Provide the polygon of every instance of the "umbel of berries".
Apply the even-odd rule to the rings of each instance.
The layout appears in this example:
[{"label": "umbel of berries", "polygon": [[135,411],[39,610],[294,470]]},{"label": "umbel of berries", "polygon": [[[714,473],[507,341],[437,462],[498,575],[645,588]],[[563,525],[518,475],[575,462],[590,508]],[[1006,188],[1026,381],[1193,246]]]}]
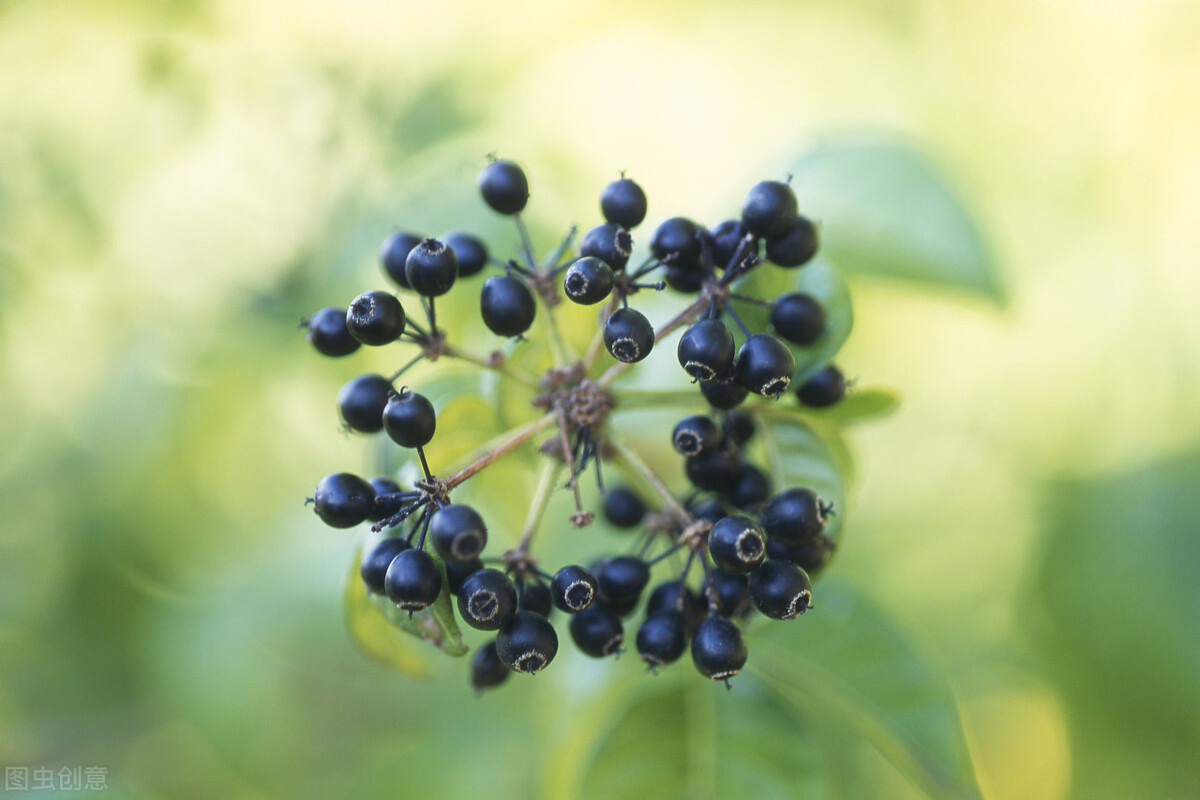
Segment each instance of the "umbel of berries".
[{"label": "umbel of berries", "polygon": [[[813,608],[813,581],[835,552],[843,519],[830,499],[841,497],[834,462],[814,448],[797,454],[793,441],[820,442],[816,430],[778,437],[842,400],[849,383],[831,359],[849,326],[842,294],[828,291],[828,265],[806,267],[818,249],[817,225],[804,216],[789,181],[760,180],[713,225],[666,208],[651,216],[646,190],[624,172],[603,186],[591,216],[543,252],[523,221],[532,196],[525,169],[512,160],[492,157],[479,173],[480,212],[502,217],[514,230],[505,240],[488,242],[449,219],[436,239],[403,227],[389,232],[376,255],[388,290],[363,286],[349,304],[323,307],[302,323],[313,349],[345,366],[331,419],[369,448],[372,457],[399,469],[334,471],[319,480],[309,499],[316,516],[330,527],[363,532],[349,587],[359,594],[350,608],[419,636],[448,652],[475,651],[466,670],[479,693],[551,668],[561,645],[606,660],[628,650],[652,674],[688,659],[700,675],[730,685],[750,656],[746,621],[760,617],[791,626]],[[821,492],[796,475],[815,464]],[[509,430],[475,437],[494,418]],[[473,368],[487,374],[477,382],[457,375]],[[513,456],[533,456],[535,475]]]}]

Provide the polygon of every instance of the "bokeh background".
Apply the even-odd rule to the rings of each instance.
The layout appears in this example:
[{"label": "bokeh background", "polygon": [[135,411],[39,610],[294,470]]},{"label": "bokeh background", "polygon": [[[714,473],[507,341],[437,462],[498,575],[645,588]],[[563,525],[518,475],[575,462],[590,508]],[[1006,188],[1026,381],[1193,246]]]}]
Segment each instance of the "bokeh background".
[{"label": "bokeh background", "polygon": [[[0,3],[0,756],[3,766],[104,765],[110,796],[141,798],[658,796],[873,797],[1175,798],[1200,796],[1200,241],[1195,234],[1200,197],[1200,8],[1193,2],[918,1],[606,3],[10,1]],[[750,182],[790,171],[816,148],[853,148],[864,142],[916,154],[979,233],[959,249],[909,206],[924,247],[972,274],[851,274],[857,325],[839,361],[863,384],[897,387],[901,409],[851,433],[859,468],[843,545],[828,577],[829,609],[872,609],[868,641],[896,640],[907,661],[883,660],[872,690],[906,669],[937,698],[888,696],[876,725],[817,706],[786,718],[748,682],[718,696],[685,667],[649,691],[634,658],[598,667],[576,659],[477,701],[466,689],[465,664],[416,649],[425,677],[400,675],[363,656],[344,631],[340,592],[354,540],[322,526],[301,502],[319,476],[337,469],[368,470],[371,445],[339,433],[332,402],[338,386],[365,366],[317,358],[295,328],[300,316],[381,283],[374,251],[396,224],[432,233],[466,226],[509,244],[513,234],[475,198],[472,177],[491,151],[521,160],[532,181],[531,224],[544,243],[570,222],[592,223],[598,189],[624,168],[648,189],[652,221],[677,212],[715,221],[734,212]],[[911,765],[903,741],[928,711],[947,746],[925,748],[933,766]],[[813,635],[806,657],[821,665],[837,637]],[[888,182],[861,166],[857,202]],[[901,190],[877,197],[879,208],[906,209]]]}]

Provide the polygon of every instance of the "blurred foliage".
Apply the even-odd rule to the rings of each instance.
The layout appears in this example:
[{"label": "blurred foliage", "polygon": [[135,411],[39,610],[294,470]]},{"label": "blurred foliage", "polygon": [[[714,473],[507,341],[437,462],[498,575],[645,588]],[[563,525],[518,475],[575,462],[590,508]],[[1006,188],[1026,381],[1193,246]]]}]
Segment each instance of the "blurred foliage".
[{"label": "blurred foliage", "polygon": [[[660,794],[861,797],[981,794],[1000,798],[1194,797],[1198,685],[1195,503],[1200,324],[1194,210],[1200,202],[1200,64],[1194,55],[1200,12],[1184,0],[1134,4],[890,2],[493,5],[302,1],[295,3],[12,0],[0,4],[0,731],[3,765],[105,765],[117,797],[555,796]],[[650,192],[650,224],[675,212],[713,223],[734,213],[749,182],[791,172],[806,209],[821,221],[825,259],[851,276],[855,328],[838,360],[866,388],[841,409],[804,416],[842,468],[854,461],[845,536],[809,616],[749,640],[761,668],[726,694],[679,667],[649,679],[632,657],[598,665],[566,651],[549,672],[477,701],[465,689],[464,664],[412,639],[428,679],[401,676],[365,658],[347,633],[340,599],[355,540],[324,528],[301,505],[306,489],[330,469],[397,465],[395,449],[339,435],[332,397],[353,374],[394,366],[390,355],[361,353],[352,364],[316,359],[295,328],[301,316],[379,283],[374,251],[395,224],[434,234],[462,226],[507,250],[516,236],[475,197],[474,173],[490,151],[522,159],[534,185],[529,220],[539,243],[596,218],[596,191],[624,167]],[[523,390],[483,381],[484,404],[461,400],[452,380],[436,393],[455,430],[436,457],[457,463],[482,436],[527,414]],[[890,411],[889,386],[904,393],[904,407],[840,440],[824,415]],[[490,498],[533,476],[528,458],[463,487]],[[497,540],[516,539],[524,508],[494,503]],[[657,435],[670,415],[636,414],[635,435]],[[446,316],[468,340],[482,332],[472,314]],[[565,537],[547,537],[547,561],[572,551]],[[579,311],[568,333],[586,344],[588,315]],[[598,548],[623,546],[618,532],[595,530]],[[677,460],[658,452],[652,463],[678,479]]]}]

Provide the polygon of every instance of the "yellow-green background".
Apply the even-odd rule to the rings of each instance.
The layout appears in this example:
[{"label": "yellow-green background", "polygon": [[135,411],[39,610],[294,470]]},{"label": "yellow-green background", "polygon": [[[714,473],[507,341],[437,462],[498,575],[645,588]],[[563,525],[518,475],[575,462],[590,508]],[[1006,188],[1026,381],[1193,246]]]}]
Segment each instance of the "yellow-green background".
[{"label": "yellow-green background", "polygon": [[[367,446],[338,432],[332,397],[348,376],[395,361],[372,353],[354,364],[317,358],[294,328],[300,316],[381,283],[373,257],[394,224],[434,233],[470,226],[505,244],[513,237],[474,197],[472,177],[490,151],[521,160],[533,184],[532,221],[543,242],[571,221],[593,222],[597,190],[623,168],[648,188],[651,216],[732,214],[750,182],[782,173],[813,143],[847,141],[865,131],[920,147],[949,179],[986,236],[1005,299],[869,276],[853,279],[857,326],[839,361],[864,384],[899,387],[902,410],[853,434],[861,471],[843,547],[831,571],[840,585],[886,612],[954,693],[982,793],[995,798],[1185,797],[1200,794],[1200,275],[1200,56],[1200,6],[1184,1],[521,3],[21,1],[0,2],[0,764],[107,766],[112,797],[550,796],[571,793],[572,754],[548,741],[559,704],[637,670],[634,661],[553,671],[477,702],[466,689],[463,662],[433,660],[431,679],[398,676],[361,656],[342,631],[339,593],[353,538],[323,527],[300,503],[324,472],[367,469]],[[843,733],[836,749],[849,753],[820,791],[831,798],[920,795],[862,740]],[[785,753],[756,767],[761,796],[794,796],[811,761]],[[678,795],[708,791],[694,763]]]}]

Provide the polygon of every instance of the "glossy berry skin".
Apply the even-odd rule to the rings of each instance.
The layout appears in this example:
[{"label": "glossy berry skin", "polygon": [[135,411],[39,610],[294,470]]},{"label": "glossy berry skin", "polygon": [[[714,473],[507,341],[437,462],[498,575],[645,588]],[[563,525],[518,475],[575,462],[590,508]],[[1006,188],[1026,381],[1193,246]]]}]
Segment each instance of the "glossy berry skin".
[{"label": "glossy berry skin", "polygon": [[603,561],[595,573],[600,594],[603,598],[620,602],[631,599],[636,601],[647,584],[650,576],[649,568],[644,561],[632,556],[616,556]]},{"label": "glossy berry skin", "polygon": [[351,335],[363,344],[371,346],[383,346],[396,341],[404,331],[406,322],[405,313],[398,299],[389,293],[381,291],[369,291],[358,296],[349,305],[346,315],[346,325]]},{"label": "glossy berry skin", "polygon": [[383,413],[383,424],[388,434],[396,443],[409,448],[422,447],[432,439],[436,429],[436,413],[430,401],[426,397],[403,387],[398,393],[389,398]]},{"label": "glossy berry skin", "polygon": [[497,652],[502,662],[513,671],[531,674],[539,671],[547,666],[557,654],[558,646],[558,637],[551,623],[544,617],[522,609],[504,626],[500,629],[496,642]]},{"label": "glossy berry skin", "polygon": [[536,614],[542,617],[548,617],[552,611],[553,603],[550,589],[541,580],[525,580],[519,588],[519,603],[521,610]]},{"label": "glossy berry skin", "polygon": [[836,366],[831,364],[809,377],[796,391],[797,396],[801,403],[807,406],[815,408],[824,408],[834,405],[844,397],[847,387],[844,375]]},{"label": "glossy berry skin", "polygon": [[801,346],[807,346],[816,342],[825,331],[826,317],[824,309],[813,296],[803,293],[795,292],[782,295],[773,303],[770,315],[770,323],[777,334],[788,341]]},{"label": "glossy berry skin", "polygon": [[743,461],[739,466],[731,489],[727,493],[728,500],[733,506],[743,510],[754,508],[767,501],[771,492],[771,485],[768,476],[760,469],[749,462]]},{"label": "glossy berry skin", "polygon": [[459,504],[450,504],[433,513],[428,532],[434,547],[442,558],[447,561],[460,562],[470,561],[479,556],[487,542],[487,531],[485,523],[478,513],[470,506]]},{"label": "glossy berry skin", "polygon": [[498,630],[517,614],[518,600],[516,587],[506,575],[498,570],[485,568],[472,573],[463,582],[457,594],[457,604],[460,616],[470,627],[487,631]]},{"label": "glossy berry skin", "polygon": [[604,608],[619,617],[624,618],[629,616],[637,610],[640,600],[640,596],[636,596],[617,599],[598,595],[592,606]]},{"label": "glossy berry skin", "polygon": [[[743,239],[748,232],[740,220],[730,220],[723,221],[712,230],[710,237],[710,252],[715,265],[719,269],[724,270],[729,267],[740,246]],[[747,252],[754,252],[756,248],[750,248]]]},{"label": "glossy berry skin", "polygon": [[783,620],[792,619],[803,613],[811,603],[811,581],[806,572],[794,563],[784,560],[771,560],[765,562],[750,575],[748,584],[751,598],[756,608],[767,617]]},{"label": "glossy berry skin", "polygon": [[435,297],[446,294],[453,286],[458,275],[458,263],[456,254],[448,245],[436,239],[428,238],[423,240],[410,252],[406,262],[406,275],[413,290],[422,296]]},{"label": "glossy berry skin", "polygon": [[442,579],[440,570],[432,557],[420,550],[409,548],[400,552],[390,563],[385,574],[385,593],[401,610],[416,611],[426,608],[436,600],[441,591]]},{"label": "glossy berry skin", "polygon": [[708,536],[708,550],[714,561],[721,570],[735,574],[746,574],[751,572],[761,564],[766,556],[766,541],[761,529],[752,519],[742,516],[730,516],[722,519],[713,526]]},{"label": "glossy berry skin", "polygon": [[593,606],[571,617],[569,628],[573,641],[584,654],[594,658],[600,658],[620,652],[624,636],[623,624],[619,616],[610,610],[600,606]]},{"label": "glossy berry skin", "polygon": [[766,248],[766,257],[778,266],[790,268],[802,266],[813,258],[818,248],[818,232],[812,222],[803,216],[798,216],[785,231],[778,235],[767,239]]},{"label": "glossy berry skin", "polygon": [[637,494],[625,487],[613,487],[606,491],[604,499],[603,512],[606,519],[615,526],[621,528],[632,528],[638,526],[644,517],[646,512],[645,504]]},{"label": "glossy berry skin", "polygon": [[347,312],[337,307],[326,307],[315,312],[308,321],[306,337],[316,350],[326,356],[337,357],[348,355],[359,349],[361,342],[352,336],[347,326]]},{"label": "glossy berry skin", "polygon": [[766,333],[759,333],[753,335],[744,342],[738,353],[734,369],[736,379],[739,384],[748,390],[764,396],[777,397],[788,389],[795,366],[794,358],[789,348],[778,338]]},{"label": "glossy berry skin", "polygon": [[403,550],[409,549],[410,545],[402,538],[397,537],[382,540],[363,557],[360,566],[360,575],[368,591],[374,594],[381,595],[386,594],[385,579],[387,570],[392,560]]},{"label": "glossy berry skin", "polygon": [[819,536],[813,541],[800,545],[790,545],[768,540],[767,549],[769,559],[788,561],[798,565],[811,575],[815,575],[820,572],[829,561],[833,554],[834,546],[830,540],[823,536]]},{"label": "glossy berry skin", "polygon": [[684,456],[693,457],[706,455],[718,451],[723,441],[723,435],[715,422],[710,417],[703,415],[691,415],[680,420],[675,426],[672,433],[672,443],[676,450]]},{"label": "glossy berry skin", "polygon": [[724,494],[732,490],[738,474],[739,463],[732,453],[722,450],[716,452],[689,458],[685,461],[685,472],[690,482],[699,489]]},{"label": "glossy berry skin", "polygon": [[703,620],[697,628],[692,640],[691,651],[694,665],[703,674],[715,680],[725,680],[738,674],[747,661],[748,651],[740,630],[737,625],[723,617],[711,616]]},{"label": "glossy berry skin", "polygon": [[472,276],[478,273],[487,265],[489,254],[485,243],[477,237],[469,233],[460,231],[454,231],[444,235],[439,239],[454,252],[457,262],[457,277],[462,278]]},{"label": "glossy berry skin", "polygon": [[666,284],[672,289],[683,294],[697,294],[703,287],[704,273],[693,267],[684,268],[671,266],[667,269],[664,274]]},{"label": "glossy berry skin", "polygon": [[692,516],[697,519],[704,519],[712,524],[729,515],[723,506],[721,502],[714,498],[708,498],[700,501],[691,507]]},{"label": "glossy berry skin", "polygon": [[349,473],[335,473],[326,476],[319,482],[314,493],[314,510],[324,523],[335,528],[350,528],[362,523],[373,510],[374,502],[374,490],[368,482],[357,476]]},{"label": "glossy berry skin", "polygon": [[796,219],[798,214],[797,200],[793,191],[788,184],[777,181],[762,181],[752,187],[744,198],[741,220],[746,229],[757,236],[768,237],[780,235],[787,231]]},{"label": "glossy berry skin", "polygon": [[472,661],[471,674],[471,685],[478,693],[500,685],[506,680],[511,672],[501,659],[497,651],[496,641],[493,640],[478,648]]},{"label": "glossy berry skin", "polygon": [[578,613],[589,607],[595,598],[598,588],[596,579],[591,572],[578,565],[568,565],[561,568],[555,575],[551,582],[551,594],[554,605],[561,610],[570,614]]},{"label": "glossy berry skin", "polygon": [[745,411],[731,411],[723,415],[721,427],[723,432],[728,439],[740,447],[746,444],[755,435],[756,427],[753,417]]},{"label": "glossy berry skin", "polygon": [[367,515],[367,520],[374,522],[379,522],[399,512],[401,505],[401,500],[384,500],[384,495],[397,494],[403,491],[399,485],[389,478],[381,476],[371,479],[369,482],[375,493],[375,499],[372,512]]},{"label": "glossy berry skin", "polygon": [[694,221],[682,217],[673,217],[661,223],[651,238],[650,247],[652,254],[659,259],[668,259],[668,265],[685,270],[698,268],[700,262],[701,248],[698,236],[701,229]]},{"label": "glossy berry skin", "polygon": [[707,402],[716,409],[723,410],[730,410],[744,402],[749,392],[735,380],[732,374],[714,380],[700,382],[700,389]]},{"label": "glossy berry skin", "polygon": [[608,318],[604,325],[603,332],[604,343],[610,354],[618,360],[627,363],[634,363],[640,361],[650,354],[655,336],[653,327],[647,318],[640,312],[632,308],[627,307],[615,310]]},{"label": "glossy berry skin", "polygon": [[382,414],[390,395],[394,390],[391,383],[384,377],[374,374],[365,374],[357,377],[348,382],[340,389],[337,400],[340,415],[345,423],[350,429],[364,433],[375,433],[383,428]]},{"label": "glossy berry skin", "polygon": [[638,629],[636,637],[636,644],[639,655],[652,668],[663,667],[678,660],[687,649],[687,618],[682,612],[672,609],[667,609],[648,616]]},{"label": "glossy berry skin", "polygon": [[590,229],[580,241],[580,256],[598,258],[606,263],[614,270],[624,270],[632,252],[632,238],[626,229],[614,223],[609,223]]},{"label": "glossy berry skin", "polygon": [[679,580],[664,582],[656,587],[647,601],[646,618],[667,610],[681,612],[685,619],[687,632],[689,636],[704,615],[705,603],[693,591]]},{"label": "glossy berry skin", "polygon": [[745,575],[729,573],[719,569],[711,570],[712,587],[717,599],[718,613],[727,617],[740,617],[749,610],[751,601],[749,596],[748,579]]},{"label": "glossy berry skin", "polygon": [[528,181],[522,169],[515,163],[505,160],[496,160],[487,165],[479,174],[477,184],[486,203],[496,212],[507,215],[517,214],[525,208],[529,197]]},{"label": "glossy berry skin", "polygon": [[476,558],[463,562],[445,561],[444,565],[446,570],[447,588],[452,595],[457,595],[460,591],[463,584],[468,577],[485,566],[480,558]]},{"label": "glossy berry skin", "polygon": [[382,245],[379,254],[381,266],[385,274],[400,287],[406,289],[410,288],[405,270],[406,259],[413,248],[417,246],[424,237],[410,232],[402,231],[396,231],[387,238]]},{"label": "glossy berry skin", "polygon": [[760,520],[763,530],[772,541],[792,546],[804,545],[816,539],[823,531],[826,521],[821,499],[814,491],[806,488],[795,488],[784,491],[772,498],[763,509]]},{"label": "glossy berry skin", "polygon": [[600,200],[602,214],[606,220],[628,229],[634,228],[644,220],[648,209],[647,196],[639,185],[627,177],[609,183],[602,192]]},{"label": "glossy berry skin", "polygon": [[597,257],[587,256],[577,260],[567,268],[563,281],[564,292],[569,299],[580,305],[593,305],[607,299],[612,291],[614,283],[614,273],[609,264]]},{"label": "glossy berry skin", "polygon": [[734,361],[735,349],[734,337],[727,324],[720,319],[704,319],[690,326],[681,337],[677,349],[678,362],[694,381],[710,381],[728,372]]},{"label": "glossy berry skin", "polygon": [[490,277],[484,282],[480,297],[480,311],[484,322],[491,331],[497,335],[509,337],[521,336],[531,327],[536,315],[536,302],[529,288],[518,278],[508,275]]}]

